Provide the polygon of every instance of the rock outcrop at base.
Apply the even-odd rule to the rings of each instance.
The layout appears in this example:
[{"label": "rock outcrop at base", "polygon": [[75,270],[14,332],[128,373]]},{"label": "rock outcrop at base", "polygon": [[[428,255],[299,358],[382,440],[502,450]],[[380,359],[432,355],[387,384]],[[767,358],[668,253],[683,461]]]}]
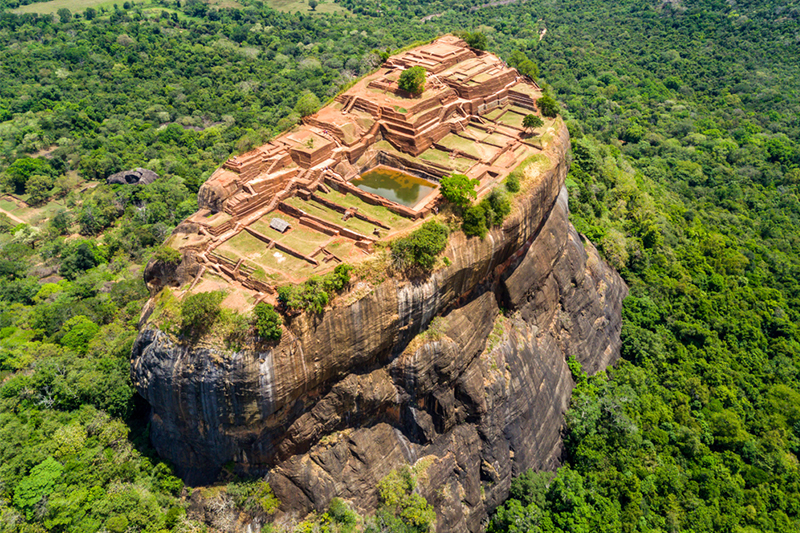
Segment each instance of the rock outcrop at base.
[{"label": "rock outcrop at base", "polygon": [[122,171],[111,175],[106,178],[106,184],[148,185],[157,180],[159,176],[154,172],[148,169],[138,167],[133,169]]},{"label": "rock outcrop at base", "polygon": [[483,240],[454,233],[445,253],[451,264],[418,281],[390,278],[365,290],[352,304],[336,303],[322,315],[301,315],[290,322],[278,346],[254,347],[231,355],[209,347],[181,345],[153,326],[145,324],[134,346],[132,376],[138,390],[152,404],[151,436],[158,453],[173,462],[189,484],[212,481],[222,466],[232,461],[239,472],[267,474],[284,512],[303,513],[325,508],[334,495],[350,500],[365,513],[377,506],[377,481],[401,464],[425,462],[422,493],[436,507],[438,531],[478,531],[487,514],[506,498],[512,476],[528,468],[551,469],[559,464],[563,418],[574,385],[566,360],[572,355],[591,373],[604,368],[618,357],[621,303],[627,290],[621,278],[601,260],[593,246],[579,236],[569,222],[566,189],[568,136],[562,124],[550,154],[551,167],[535,177],[502,229],[495,229]]}]

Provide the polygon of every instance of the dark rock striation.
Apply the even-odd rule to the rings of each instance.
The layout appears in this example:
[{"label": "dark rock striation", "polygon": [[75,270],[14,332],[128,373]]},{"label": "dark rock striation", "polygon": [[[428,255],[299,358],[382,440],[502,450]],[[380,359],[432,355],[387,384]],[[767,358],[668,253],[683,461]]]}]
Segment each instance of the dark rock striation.
[{"label": "dark rock striation", "polygon": [[606,367],[618,357],[621,302],[628,290],[618,275],[600,259],[596,250],[569,224],[566,189],[568,134],[562,124],[550,155],[551,167],[534,178],[524,199],[501,229],[494,229],[484,240],[453,234],[446,252],[450,265],[417,282],[391,278],[371,287],[355,287],[357,295],[318,316],[302,315],[293,319],[278,346],[254,347],[231,355],[203,345],[180,346],[166,334],[146,322],[133,348],[132,377],[139,391],[152,405],[151,437],[158,453],[172,461],[189,484],[210,481],[229,460],[242,472],[266,473],[285,513],[323,509],[338,494],[366,512],[377,506],[376,483],[394,468],[410,462],[423,470],[422,494],[436,506],[438,531],[478,531],[487,514],[506,497],[512,476],[528,468],[551,469],[559,464],[563,418],[574,385],[566,360],[574,355],[590,374]]}]

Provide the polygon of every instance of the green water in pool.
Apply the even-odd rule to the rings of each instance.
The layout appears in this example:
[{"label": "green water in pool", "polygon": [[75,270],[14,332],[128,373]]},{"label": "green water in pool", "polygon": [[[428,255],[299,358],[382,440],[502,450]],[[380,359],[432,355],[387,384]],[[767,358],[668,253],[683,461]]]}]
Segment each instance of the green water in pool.
[{"label": "green water in pool", "polygon": [[436,189],[437,185],[427,180],[409,175],[400,171],[384,167],[378,167],[364,173],[358,178],[354,179],[351,183],[360,189],[380,196],[404,206],[413,208],[422,199],[428,196],[430,192]]}]

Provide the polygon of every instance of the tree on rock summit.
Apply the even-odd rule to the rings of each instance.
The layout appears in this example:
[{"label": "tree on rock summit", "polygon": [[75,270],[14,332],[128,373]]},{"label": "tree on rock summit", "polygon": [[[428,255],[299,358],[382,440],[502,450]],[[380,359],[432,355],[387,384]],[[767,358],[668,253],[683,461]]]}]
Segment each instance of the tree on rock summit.
[{"label": "tree on rock summit", "polygon": [[398,82],[399,88],[413,95],[419,95],[423,92],[426,80],[426,72],[424,68],[420,66],[414,66],[404,71],[400,76]]}]

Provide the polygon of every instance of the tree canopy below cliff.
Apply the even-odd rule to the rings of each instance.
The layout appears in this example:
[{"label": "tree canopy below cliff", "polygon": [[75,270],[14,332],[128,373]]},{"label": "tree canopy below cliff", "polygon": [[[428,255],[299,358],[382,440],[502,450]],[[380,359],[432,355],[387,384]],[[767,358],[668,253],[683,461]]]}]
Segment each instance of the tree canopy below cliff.
[{"label": "tree canopy below cliff", "polygon": [[[535,0],[498,7],[471,1],[340,0],[354,15],[281,14],[253,1],[243,9],[217,8],[192,0],[164,11],[138,5],[99,13],[93,18],[0,14],[0,165],[5,183],[21,198],[44,206],[24,209],[10,200],[0,201],[0,526],[10,531],[185,530],[179,481],[151,454],[128,375],[128,356],[146,293],[140,269],[181,219],[196,210],[194,195],[206,176],[229,155],[252,147],[299,120],[298,100],[312,94],[323,102],[352,80],[376,67],[383,51],[464,27],[485,34],[488,49],[513,61],[537,63],[542,81],[560,104],[573,136],[574,163],[568,182],[573,224],[597,245],[632,287],[624,308],[623,361],[609,374],[580,380],[567,421],[567,463],[554,480],[522,481],[491,527],[498,531],[515,531],[513,524],[528,524],[531,531],[797,531],[800,511],[800,345],[799,238],[800,134],[800,7],[797,2],[689,0],[680,2],[600,1],[558,4]],[[148,187],[96,184],[110,173],[137,166],[153,169],[163,177]]]}]

